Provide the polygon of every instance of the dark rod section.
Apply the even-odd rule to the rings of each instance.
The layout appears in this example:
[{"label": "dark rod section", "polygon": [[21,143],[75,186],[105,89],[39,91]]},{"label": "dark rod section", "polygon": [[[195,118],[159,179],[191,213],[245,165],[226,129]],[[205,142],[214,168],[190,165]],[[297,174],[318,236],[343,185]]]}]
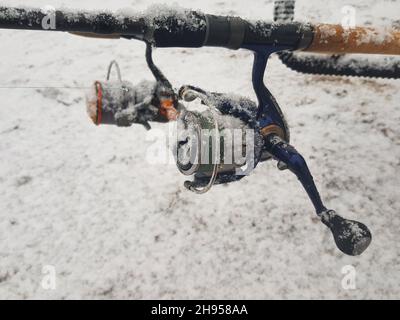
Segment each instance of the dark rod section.
[{"label": "dark rod section", "polygon": [[143,19],[118,19],[110,13],[97,13],[93,14],[76,11],[67,12],[35,9],[28,9],[0,7],[0,28],[13,29],[35,30],[56,31],[81,32],[108,34],[128,32],[132,34],[138,35],[144,32],[144,26]]},{"label": "dark rod section", "polygon": [[68,10],[62,11],[38,9],[28,9],[0,7],[0,28],[15,29],[57,31],[84,33],[93,33],[101,35],[117,35],[123,37],[149,41],[160,47],[190,47],[213,46],[234,49],[252,46],[284,46],[294,50],[307,47],[311,43],[313,36],[313,29],[306,25],[293,23],[285,24],[258,22],[249,22],[237,17],[230,17],[207,15],[185,9],[168,9],[165,14],[161,12],[149,12],[136,15],[124,15],[105,12],[87,12]]},{"label": "dark rod section", "polygon": [[209,46],[225,47],[233,49],[268,46],[279,47],[286,47],[294,50],[307,48],[312,43],[314,32],[312,25],[297,23],[269,23],[261,21],[249,22],[237,17],[226,17],[222,16],[206,15],[207,25],[207,30],[206,39],[204,45]]},{"label": "dark rod section", "polygon": [[204,16],[189,10],[177,13],[170,9],[167,14],[139,14],[135,16],[120,15],[107,12],[83,12],[78,10],[74,11],[70,10],[64,11],[49,11],[38,9],[28,9],[0,7],[0,28],[11,29],[37,30],[52,31],[60,31],[82,33],[93,33],[103,35],[118,35],[122,37],[131,38],[153,42],[157,47],[203,47],[206,31],[206,22]]}]

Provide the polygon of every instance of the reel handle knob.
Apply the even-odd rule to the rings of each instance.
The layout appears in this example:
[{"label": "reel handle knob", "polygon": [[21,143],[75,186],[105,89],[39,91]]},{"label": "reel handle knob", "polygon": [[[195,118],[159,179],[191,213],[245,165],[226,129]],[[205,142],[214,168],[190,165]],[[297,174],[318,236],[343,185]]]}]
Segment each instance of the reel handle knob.
[{"label": "reel handle knob", "polygon": [[335,211],[331,210],[327,210],[321,214],[321,220],[331,231],[333,235],[335,243],[340,250],[345,254],[353,256],[357,256],[364,252],[368,247],[371,243],[372,237],[370,230],[363,224],[359,222],[351,220],[345,219],[338,215]]}]

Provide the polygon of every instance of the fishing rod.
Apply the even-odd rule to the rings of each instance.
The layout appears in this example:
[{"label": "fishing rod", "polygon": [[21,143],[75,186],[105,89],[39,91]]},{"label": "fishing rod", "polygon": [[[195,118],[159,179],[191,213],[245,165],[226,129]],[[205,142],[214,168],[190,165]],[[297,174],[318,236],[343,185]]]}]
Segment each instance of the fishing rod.
[{"label": "fishing rod", "polygon": [[[165,12],[151,11],[135,15],[125,14],[121,11],[117,14],[106,12],[86,12],[75,10],[53,10],[0,7],[0,28],[9,29],[60,31],[69,32],[84,36],[100,38],[120,38],[135,39],[150,42],[157,47],[200,47],[207,46],[234,49],[250,49],[254,51],[271,52],[276,52],[285,50],[337,54],[349,53],[380,54],[398,55],[400,51],[400,31],[395,30],[387,31],[383,38],[380,30],[369,27],[360,27],[348,29],[340,25],[320,24],[316,25],[292,22],[287,23],[258,21],[252,22],[238,17],[210,15],[194,11],[179,9],[170,9]],[[45,23],[53,17],[55,22],[54,26]]]},{"label": "fishing rod", "polygon": [[[106,81],[95,81],[87,102],[88,115],[96,125],[105,124],[128,126],[138,123],[150,129],[150,122],[173,122],[177,124],[178,135],[174,153],[179,171],[188,176],[194,176],[194,181],[185,181],[185,187],[198,194],[208,192],[214,184],[225,184],[241,180],[260,163],[273,159],[277,161],[279,170],[291,170],[299,180],[311,201],[319,218],[331,230],[337,247],[346,254],[354,256],[363,253],[371,242],[372,234],[363,223],[342,218],[335,211],[325,208],[304,157],[290,143],[290,132],[285,118],[277,102],[263,82],[268,59],[275,52],[288,67],[304,73],[313,73],[393,78],[400,78],[399,61],[395,56],[400,54],[400,31],[393,29],[383,33],[378,29],[369,27],[345,28],[339,25],[299,23],[294,21],[294,1],[290,0],[275,2],[275,22],[245,20],[239,17],[210,15],[195,11],[165,7],[155,7],[143,13],[133,14],[129,12],[88,12],[72,10],[35,9],[0,7],[0,29],[12,29],[69,32],[80,36],[110,39],[134,39],[146,42],[146,63],[157,81],[143,81],[136,85],[123,79],[117,62],[112,61],[108,69]],[[244,97],[206,91],[193,86],[184,86],[176,91],[154,62],[152,56],[152,47],[168,48],[173,47],[220,47],[234,50],[245,49],[254,52],[252,75],[253,88],[257,97],[257,103]],[[377,64],[369,65],[367,60],[361,61],[362,69],[353,61],[340,61],[340,58],[354,53],[385,55],[385,60],[380,69]],[[236,162],[229,158],[234,153],[232,145],[226,146],[229,139],[227,132],[241,131],[239,142],[241,152],[245,149],[246,157],[243,161]],[[188,106],[197,101],[205,107],[204,111],[191,110]],[[117,71],[117,79],[110,79],[113,68]],[[214,134],[203,139],[203,131],[210,131]],[[301,57],[296,52],[303,52]]]}]

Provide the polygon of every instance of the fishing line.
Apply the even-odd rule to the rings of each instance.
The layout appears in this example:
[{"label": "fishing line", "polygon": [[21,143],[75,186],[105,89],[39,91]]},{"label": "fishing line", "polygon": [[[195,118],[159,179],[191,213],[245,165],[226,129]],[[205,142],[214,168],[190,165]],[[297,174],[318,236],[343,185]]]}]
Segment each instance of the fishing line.
[{"label": "fishing line", "polygon": [[[0,89],[72,89],[76,90],[85,89],[91,89],[91,87],[83,87],[85,86],[79,87],[81,86],[75,87],[57,86],[1,86],[0,84]],[[119,89],[121,88],[115,87],[112,89]]]}]

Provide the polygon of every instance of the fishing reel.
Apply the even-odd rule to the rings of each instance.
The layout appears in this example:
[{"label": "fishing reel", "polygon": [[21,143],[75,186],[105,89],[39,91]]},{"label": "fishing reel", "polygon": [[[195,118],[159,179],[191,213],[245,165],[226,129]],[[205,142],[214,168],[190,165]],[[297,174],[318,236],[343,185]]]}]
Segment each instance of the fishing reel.
[{"label": "fishing reel", "polygon": [[[288,48],[275,47],[266,49],[255,47],[246,48],[255,52],[253,71],[253,86],[258,99],[258,104],[244,97],[210,92],[191,86],[184,86],[176,93],[171,84],[153,62],[151,44],[147,43],[146,52],[146,61],[156,81],[144,81],[135,86],[129,82],[122,80],[118,65],[114,60],[109,67],[106,81],[96,81],[87,100],[87,107],[89,115],[95,124],[113,124],[119,126],[129,126],[135,123],[143,124],[149,130],[151,121],[162,122],[177,121],[177,140],[173,151],[179,171],[186,176],[194,176],[194,181],[185,181],[185,188],[199,194],[208,192],[214,184],[224,184],[238,181],[250,174],[259,163],[273,159],[278,161],[278,170],[289,170],[294,173],[301,183],[321,220],[332,232],[337,247],[344,253],[354,256],[363,253],[370,244],[372,237],[368,228],[360,222],[344,219],[335,212],[326,208],[322,201],[306,162],[300,153],[290,143],[290,132],[284,116],[278,104],[263,82],[267,61],[271,53]],[[117,80],[110,80],[110,73],[114,66],[118,76]],[[196,109],[189,107],[196,104]]]}]

